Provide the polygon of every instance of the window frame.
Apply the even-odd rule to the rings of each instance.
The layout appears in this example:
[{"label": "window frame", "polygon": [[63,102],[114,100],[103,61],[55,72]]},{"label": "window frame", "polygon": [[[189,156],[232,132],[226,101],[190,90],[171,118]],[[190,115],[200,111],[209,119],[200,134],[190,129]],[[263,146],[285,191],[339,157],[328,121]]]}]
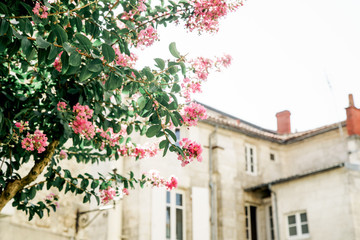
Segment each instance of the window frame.
[{"label": "window frame", "polygon": [[[309,224],[308,215],[306,211],[297,211],[299,212],[294,212],[286,215],[287,231],[287,235],[288,239],[293,240],[303,239],[307,239],[310,238]],[[295,225],[297,234],[292,236],[290,234],[290,227],[294,227]],[[289,217],[291,216],[295,216],[295,223],[293,224],[289,224]],[[304,225],[306,224],[308,229],[308,233],[303,233],[302,228],[303,224]],[[301,219],[301,214],[305,214],[304,213],[306,214],[306,221],[302,222]]]},{"label": "window frame", "polygon": [[[256,148],[254,145],[246,143],[245,146],[245,170],[247,174],[256,176],[258,174],[257,171],[258,170],[257,163],[258,165],[257,157],[257,153]],[[251,171],[251,166],[253,166],[253,171]],[[252,163],[251,165],[251,161],[252,159]],[[252,154],[251,152],[252,149]]]},{"label": "window frame", "polygon": [[[177,209],[182,210],[182,240],[186,240],[186,227],[185,202],[185,192],[180,190],[173,190],[171,191],[166,191],[165,194],[166,194],[165,201],[165,208],[166,206],[165,212],[167,215],[167,208],[170,208],[170,238],[168,238],[166,234],[166,229],[165,232],[165,239],[168,240],[178,240],[176,234],[177,227],[176,224],[177,224],[176,219],[176,213]],[[181,206],[177,205],[176,202],[176,198],[177,194],[181,195],[181,202],[182,200]],[[169,192],[170,199],[170,203],[168,203],[167,199],[167,195]],[[166,223],[167,225],[166,218],[165,219],[165,230],[166,228]]]}]

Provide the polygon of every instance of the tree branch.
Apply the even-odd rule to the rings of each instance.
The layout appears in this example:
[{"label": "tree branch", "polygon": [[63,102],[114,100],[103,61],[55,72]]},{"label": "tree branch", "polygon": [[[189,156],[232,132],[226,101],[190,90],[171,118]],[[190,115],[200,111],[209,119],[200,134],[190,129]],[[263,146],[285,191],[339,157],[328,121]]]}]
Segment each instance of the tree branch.
[{"label": "tree branch", "polygon": [[43,159],[35,163],[31,170],[29,172],[25,177],[21,179],[17,179],[14,181],[7,184],[3,192],[1,193],[0,198],[0,212],[7,203],[20,191],[27,185],[36,180],[37,177],[43,172],[44,168],[48,165],[51,160],[54,153],[59,143],[59,140],[53,140],[49,145],[46,150],[45,155]]}]

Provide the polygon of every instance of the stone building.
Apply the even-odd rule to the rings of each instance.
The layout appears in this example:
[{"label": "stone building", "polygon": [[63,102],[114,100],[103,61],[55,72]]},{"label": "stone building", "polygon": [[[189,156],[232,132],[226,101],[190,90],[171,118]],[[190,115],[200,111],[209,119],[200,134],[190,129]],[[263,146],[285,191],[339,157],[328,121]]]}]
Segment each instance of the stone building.
[{"label": "stone building", "polygon": [[182,168],[175,154],[170,153],[164,158],[158,157],[136,161],[125,159],[110,166],[102,166],[110,169],[115,167],[125,173],[131,170],[137,175],[155,168],[164,176],[175,175],[179,178],[179,187],[171,192],[158,188],[147,188],[140,190],[130,190],[130,195],[125,197],[110,209],[100,209],[96,206],[83,206],[72,199],[63,202],[64,208],[52,217],[29,224],[9,209],[5,211],[0,219],[0,239],[43,239],[92,239],[187,240],[287,240],[307,239],[318,240],[353,240],[360,239],[360,110],[354,106],[352,95],[349,95],[349,106],[346,110],[347,117],[345,121],[302,132],[291,133],[290,111],[284,111],[277,114],[277,131],[268,130],[237,118],[207,106],[209,119],[199,122],[198,127],[177,129],[176,134],[181,138],[186,137],[195,140],[203,146],[203,163],[194,162]]}]

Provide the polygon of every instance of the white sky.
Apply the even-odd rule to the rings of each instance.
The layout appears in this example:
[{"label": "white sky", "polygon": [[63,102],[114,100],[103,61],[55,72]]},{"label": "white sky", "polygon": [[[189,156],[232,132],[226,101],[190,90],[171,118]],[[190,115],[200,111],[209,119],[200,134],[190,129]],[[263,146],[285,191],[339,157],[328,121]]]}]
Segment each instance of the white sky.
[{"label": "white sky", "polygon": [[[177,43],[177,47],[181,54],[189,53],[191,57],[202,56],[208,57],[217,56],[228,53],[234,58],[231,66],[220,73],[213,73],[203,87],[203,93],[196,96],[196,100],[230,114],[265,128],[276,130],[276,111],[289,110],[291,114],[292,131],[301,131],[333,123],[346,118],[345,109],[348,105],[348,94],[353,93],[356,107],[360,107],[360,0],[247,0],[238,11],[229,15],[221,21],[220,31],[214,35],[205,34],[199,37],[196,33],[187,33],[183,26],[159,29],[160,41],[144,51],[140,56],[140,64],[153,65],[152,59],[158,57],[169,58],[168,45],[173,41]],[[326,78],[331,82],[332,91],[329,87]]]}]

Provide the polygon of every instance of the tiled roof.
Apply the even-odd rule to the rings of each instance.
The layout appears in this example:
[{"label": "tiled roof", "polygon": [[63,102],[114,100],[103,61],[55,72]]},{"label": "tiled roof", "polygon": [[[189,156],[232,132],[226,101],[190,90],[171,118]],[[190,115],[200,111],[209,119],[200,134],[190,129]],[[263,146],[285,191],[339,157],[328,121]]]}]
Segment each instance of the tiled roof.
[{"label": "tiled roof", "polygon": [[207,110],[208,119],[201,121],[212,125],[216,125],[236,132],[240,132],[246,135],[263,139],[279,143],[284,144],[300,141],[307,138],[333,130],[338,129],[340,125],[342,127],[346,126],[346,122],[344,121],[336,123],[305,131],[287,134],[279,134],[275,131],[265,129],[253,124],[220,111],[211,107],[202,104]]},{"label": "tiled roof", "polygon": [[339,168],[346,166],[346,163],[342,162],[336,164],[317,169],[314,169],[290,176],[281,178],[254,186],[252,186],[244,188],[244,190],[250,192],[254,191],[267,189],[270,186],[268,185],[273,185],[286,182],[297,179],[302,178],[316,174],[320,173]]}]

